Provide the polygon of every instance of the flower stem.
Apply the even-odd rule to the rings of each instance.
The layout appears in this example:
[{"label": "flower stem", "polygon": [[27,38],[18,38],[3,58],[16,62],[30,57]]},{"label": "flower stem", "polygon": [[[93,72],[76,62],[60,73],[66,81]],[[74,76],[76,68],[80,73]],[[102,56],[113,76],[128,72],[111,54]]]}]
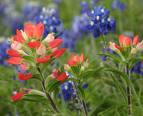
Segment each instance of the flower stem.
[{"label": "flower stem", "polygon": [[46,91],[45,80],[45,79],[39,67],[37,67],[37,69],[40,74],[42,78],[42,87],[43,91],[46,95],[47,99],[49,100],[51,105],[53,109],[56,113],[59,113],[59,111],[57,107],[49,93]]},{"label": "flower stem", "polygon": [[[128,84],[126,89],[127,93],[128,105],[128,116],[132,116],[132,97],[131,86],[129,82]],[[129,71],[128,66],[127,64],[125,71],[126,69],[126,74],[128,75],[128,79],[130,82],[131,77],[130,76],[130,69]]]},{"label": "flower stem", "polygon": [[82,99],[79,93],[79,90],[75,84],[74,86],[75,90],[77,94],[77,96],[79,100],[82,105],[82,109],[84,113],[84,116],[88,116],[88,112],[87,109],[86,104],[83,98]]},{"label": "flower stem", "polygon": [[88,115],[86,104],[84,100],[82,100],[82,104],[84,111],[85,116],[89,116]]}]

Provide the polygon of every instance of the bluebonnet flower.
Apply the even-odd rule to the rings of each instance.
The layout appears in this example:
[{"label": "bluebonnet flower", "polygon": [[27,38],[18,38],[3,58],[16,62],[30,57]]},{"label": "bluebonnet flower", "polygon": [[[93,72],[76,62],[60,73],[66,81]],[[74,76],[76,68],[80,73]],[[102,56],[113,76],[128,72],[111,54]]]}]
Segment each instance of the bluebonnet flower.
[{"label": "bluebonnet flower", "polygon": [[12,32],[15,32],[16,29],[21,29],[23,26],[23,19],[22,15],[21,15],[17,12],[15,8],[16,6],[15,7],[16,1],[17,0],[7,0],[2,3],[6,5],[6,6],[4,10],[2,20],[5,26],[6,26],[12,30]]},{"label": "bluebonnet flower", "polygon": [[140,75],[143,75],[143,62],[139,61],[141,62],[136,63],[134,67],[132,68],[132,72],[136,73]]},{"label": "bluebonnet flower", "polygon": [[61,0],[54,0],[54,3],[59,4],[63,1]]},{"label": "bluebonnet flower", "polygon": [[8,41],[6,40],[1,42],[0,43],[0,64],[5,66],[9,65],[8,64],[5,60],[9,57],[7,53],[7,51],[10,47],[10,45]]},{"label": "bluebonnet flower", "polygon": [[74,51],[76,46],[76,45],[81,38],[85,35],[88,35],[88,31],[86,26],[88,25],[88,18],[86,14],[82,14],[81,16],[75,16],[75,17],[72,24],[72,28],[69,30],[65,30],[62,35],[63,40],[64,38],[64,42],[63,46],[68,48],[72,51]]},{"label": "bluebonnet flower", "polygon": [[90,10],[88,2],[84,1],[83,0],[80,4],[82,8],[81,12],[82,14],[85,13]]},{"label": "bluebonnet flower", "polygon": [[45,30],[44,35],[46,36],[48,33],[53,32],[57,34],[61,34],[63,31],[63,24],[60,18],[58,11],[54,8],[47,8],[43,7],[42,10],[39,15],[35,18],[35,22],[37,23],[42,22],[44,25],[45,23]]},{"label": "bluebonnet flower", "polygon": [[72,29],[75,34],[77,38],[79,38],[88,33],[89,32],[87,28],[89,20],[86,14],[82,14],[81,16],[77,16],[75,17],[72,25]]},{"label": "bluebonnet flower", "polygon": [[2,2],[0,2],[0,15],[3,15],[4,14],[7,7],[7,4],[6,4]]},{"label": "bluebonnet flower", "polygon": [[124,11],[126,8],[127,7],[125,3],[124,5],[123,1],[122,3],[121,0],[114,0],[112,4],[112,8],[115,9],[119,9],[120,11]]},{"label": "bluebonnet flower", "polygon": [[84,89],[88,88],[88,83],[84,83],[82,86],[83,90]]},{"label": "bluebonnet flower", "polygon": [[102,0],[92,0],[90,1],[92,5],[97,5],[98,2]]},{"label": "bluebonnet flower", "polygon": [[15,33],[17,29],[22,29],[23,27],[24,20],[22,16],[16,13],[11,14],[13,15],[6,15],[4,19],[3,20],[6,26],[10,27],[11,31],[14,33]]},{"label": "bluebonnet flower", "polygon": [[23,14],[26,21],[32,21],[37,17],[35,16],[39,15],[40,11],[41,13],[42,7],[42,6],[37,3],[33,2],[28,2],[30,3],[25,4],[23,8]]},{"label": "bluebonnet flower", "polygon": [[77,39],[75,34],[74,36],[74,33],[70,30],[65,30],[62,35],[62,39],[64,40],[63,47],[66,48],[71,49],[69,50],[74,51],[75,49],[76,43],[77,45]]},{"label": "bluebonnet flower", "polygon": [[94,7],[90,12],[87,12],[87,13],[89,17],[89,22],[87,28],[88,26],[88,29],[94,36],[96,38],[103,35],[106,35],[110,32],[114,32],[116,27],[116,23],[114,19],[110,17],[110,11],[101,6],[96,6],[98,7]]},{"label": "bluebonnet flower", "polygon": [[61,85],[61,90],[60,94],[59,94],[62,99],[62,96],[65,101],[69,101],[75,99],[76,97],[76,92],[74,88],[74,82],[70,81],[66,82]]}]

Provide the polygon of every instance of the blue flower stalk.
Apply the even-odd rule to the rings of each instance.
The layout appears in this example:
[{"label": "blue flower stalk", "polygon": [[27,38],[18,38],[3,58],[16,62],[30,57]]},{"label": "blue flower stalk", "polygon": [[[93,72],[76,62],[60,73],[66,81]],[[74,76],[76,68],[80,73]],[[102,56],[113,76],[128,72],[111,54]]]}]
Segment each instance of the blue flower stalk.
[{"label": "blue flower stalk", "polygon": [[36,16],[37,16],[41,13],[42,7],[42,6],[35,2],[29,2],[25,4],[23,8],[23,12],[22,10],[25,20],[27,21],[31,21],[35,20]]},{"label": "blue flower stalk", "polygon": [[89,21],[88,26],[87,26],[89,31],[92,33],[95,38],[99,38],[98,37],[106,35],[111,32],[114,32],[116,28],[116,23],[115,19],[110,16],[110,11],[102,6],[98,6],[94,7],[90,12],[87,12],[88,18],[89,16]]},{"label": "blue flower stalk", "polygon": [[0,44],[0,65],[7,66],[8,66],[8,63],[6,61],[7,57],[8,59],[9,57],[7,53],[7,51],[10,47],[10,45],[8,41],[6,39],[5,41],[1,41]]},{"label": "blue flower stalk", "polygon": [[117,9],[123,12],[124,11],[126,10],[127,6],[127,5],[120,0],[114,0],[112,4],[112,8],[115,9]]},{"label": "blue flower stalk", "polygon": [[65,101],[70,101],[75,99],[76,97],[76,92],[74,88],[74,82],[70,81],[68,81],[64,83],[61,85],[61,91],[59,95],[62,99],[62,96]]},{"label": "blue flower stalk", "polygon": [[60,18],[59,13],[57,10],[58,9],[53,8],[49,8],[43,7],[40,13],[36,17],[36,18],[32,21],[37,23],[42,22],[45,26],[45,30],[44,34],[45,36],[51,32],[53,32],[57,34],[57,36],[62,34],[63,30],[63,24]]}]

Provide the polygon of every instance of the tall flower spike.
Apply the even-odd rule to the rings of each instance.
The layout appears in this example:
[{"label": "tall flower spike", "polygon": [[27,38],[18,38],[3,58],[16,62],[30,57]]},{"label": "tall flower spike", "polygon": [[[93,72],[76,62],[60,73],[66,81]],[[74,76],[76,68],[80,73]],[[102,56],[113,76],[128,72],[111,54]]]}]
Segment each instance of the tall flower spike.
[{"label": "tall flower spike", "polygon": [[0,44],[0,65],[2,65],[7,66],[8,64],[6,61],[7,58],[9,58],[9,55],[7,54],[7,50],[10,49],[10,45],[6,39],[5,41],[1,41]]},{"label": "tall flower spike", "polygon": [[61,34],[63,31],[63,25],[61,20],[57,9],[53,8],[47,8],[43,7],[41,11],[35,18],[35,19],[32,21],[37,23],[42,22],[45,26],[44,36],[48,36],[46,35],[52,32],[56,33],[57,34]]},{"label": "tall flower spike", "polygon": [[111,18],[110,15],[110,11],[107,9],[101,6],[96,6],[89,12],[87,12],[87,14],[89,18],[88,24],[87,26],[88,30],[92,33],[95,38],[100,37],[98,36],[106,35],[110,32],[114,32],[116,27],[116,23],[115,19]]}]

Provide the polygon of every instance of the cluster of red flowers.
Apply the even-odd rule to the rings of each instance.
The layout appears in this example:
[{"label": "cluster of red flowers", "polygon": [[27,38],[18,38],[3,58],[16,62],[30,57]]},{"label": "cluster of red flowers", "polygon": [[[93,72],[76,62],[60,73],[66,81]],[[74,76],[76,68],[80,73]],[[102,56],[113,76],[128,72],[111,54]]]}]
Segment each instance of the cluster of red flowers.
[{"label": "cluster of red flowers", "polygon": [[[44,25],[41,23],[35,25],[31,23],[26,23],[24,27],[24,31],[18,29],[16,34],[12,39],[11,49],[6,52],[10,55],[10,58],[6,61],[10,64],[18,65],[24,69],[24,70],[28,70],[30,67],[30,65],[26,58],[28,57],[32,59],[33,62],[38,64],[50,62],[54,57],[56,59],[63,55],[66,50],[66,48],[60,48],[60,46],[63,42],[64,41],[60,38],[55,38],[53,33],[49,34],[45,39],[42,38],[44,30]],[[19,73],[19,79],[22,80],[27,80],[33,77],[31,73]]]},{"label": "cluster of red flowers", "polygon": [[[6,52],[8,53],[10,57],[7,61],[10,64],[17,65],[15,66],[20,66],[25,73],[18,73],[18,76],[20,80],[28,80],[32,78],[33,76],[33,74],[29,72],[30,68],[36,68],[36,66],[41,64],[50,63],[52,64],[53,59],[57,59],[58,58],[64,54],[66,50],[66,48],[60,48],[61,44],[62,46],[63,40],[60,38],[55,38],[54,33],[52,33],[48,34],[46,38],[41,38],[43,37],[44,29],[44,25],[41,23],[35,25],[35,24],[30,23],[26,23],[24,26],[24,31],[22,30],[17,30],[16,35],[12,37],[11,43],[12,41],[11,48]],[[84,62],[85,59],[83,54],[81,55],[72,55],[70,59],[68,61],[68,65],[69,67],[76,66]],[[66,81],[69,75],[65,72],[60,70],[56,70],[53,72],[53,76],[59,81],[61,82]],[[22,99],[28,93],[24,92],[23,92],[19,91],[21,92],[17,92],[12,96],[12,100],[14,101],[18,101]]]},{"label": "cluster of red flowers", "polygon": [[143,48],[143,41],[140,42],[139,36],[138,35],[133,38],[133,41],[132,38],[129,37],[124,35],[120,35],[119,38],[119,44],[121,45],[118,45],[115,43],[110,42],[110,44],[109,48],[113,50],[113,51],[120,52],[124,51],[126,48],[130,47],[131,49],[131,53],[135,53],[139,50],[142,50]]}]

